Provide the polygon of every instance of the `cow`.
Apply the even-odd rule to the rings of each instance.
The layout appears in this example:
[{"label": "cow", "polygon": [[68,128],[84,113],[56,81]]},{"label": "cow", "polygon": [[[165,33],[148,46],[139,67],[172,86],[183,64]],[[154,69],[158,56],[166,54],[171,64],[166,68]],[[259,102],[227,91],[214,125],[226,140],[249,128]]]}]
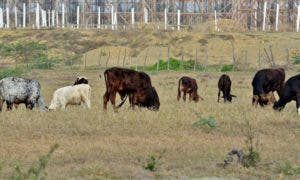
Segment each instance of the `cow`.
[{"label": "cow", "polygon": [[49,110],[54,110],[58,108],[65,110],[68,105],[81,105],[81,103],[86,104],[84,105],[88,108],[91,108],[91,87],[87,84],[77,84],[79,85],[72,86],[68,86],[57,89],[54,93],[52,98],[51,103],[49,107]]},{"label": "cow", "polygon": [[279,96],[284,86],[285,76],[285,72],[283,68],[277,68],[275,69],[263,69],[258,71],[255,75],[253,79],[252,84],[253,90],[252,105],[256,107],[257,107],[258,102],[262,107],[265,105],[272,103],[274,103],[275,99],[273,92],[275,91],[277,92]]},{"label": "cow", "polygon": [[230,102],[232,101],[232,97],[236,97],[236,96],[230,93],[231,89],[231,80],[229,76],[225,74],[224,74],[220,76],[218,83],[218,90],[219,88],[218,94],[218,98],[217,102],[219,102],[220,97],[220,93],[222,90],[224,101],[224,102],[228,101]]},{"label": "cow", "polygon": [[300,114],[300,74],[299,74],[288,79],[279,97],[279,100],[274,103],[273,108],[273,109],[281,111],[285,106],[286,104],[293,100],[296,101],[296,106],[298,113],[299,116]]},{"label": "cow", "polygon": [[[107,102],[110,101],[114,108],[120,107],[125,101],[127,96],[129,97],[129,101],[131,106],[137,105],[140,107],[148,107],[149,109],[158,110],[160,105],[156,90],[153,88],[150,77],[145,73],[136,71],[131,69],[115,67],[105,70],[104,75],[106,87],[106,91],[103,97],[103,105],[104,109],[107,109]],[[122,103],[116,107],[115,102],[117,92],[121,96]],[[149,97],[157,97],[156,98],[149,100]]]},{"label": "cow", "polygon": [[193,78],[185,76],[184,76],[180,78],[178,82],[178,87],[177,100],[179,101],[181,97],[181,90],[183,93],[183,101],[186,101],[186,95],[188,92],[189,96],[189,101],[191,101],[198,102],[200,98],[202,100],[204,99],[197,94],[198,86],[196,80]]},{"label": "cow", "polygon": [[73,85],[84,84],[88,84],[88,79],[87,78],[83,76],[78,76],[80,77],[77,77]]},{"label": "cow", "polygon": [[44,103],[44,100],[41,94],[41,87],[40,83],[36,80],[26,79],[27,78],[11,77],[7,77],[0,80],[0,111],[2,111],[2,107],[4,102],[6,102],[7,106],[7,110],[12,110],[14,104],[16,108],[19,104],[24,103],[26,107],[26,108],[31,110],[36,106],[45,111],[49,108],[47,108]]}]

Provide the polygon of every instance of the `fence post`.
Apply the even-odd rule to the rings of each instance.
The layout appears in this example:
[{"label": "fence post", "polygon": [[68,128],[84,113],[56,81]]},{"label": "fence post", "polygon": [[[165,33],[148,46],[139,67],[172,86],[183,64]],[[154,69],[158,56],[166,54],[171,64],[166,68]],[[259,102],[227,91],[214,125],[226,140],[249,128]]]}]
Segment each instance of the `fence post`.
[{"label": "fence post", "polygon": [[157,60],[157,71],[159,71],[160,60],[161,52],[161,45],[159,51],[159,52]]},{"label": "fence post", "polygon": [[204,67],[205,71],[207,71],[208,57],[208,48],[206,44],[205,55],[205,63]]},{"label": "fence post", "polygon": [[144,8],[144,20],[145,24],[148,24],[148,9],[146,8]]},{"label": "fence post", "polygon": [[261,69],[261,51],[259,47],[258,57],[259,69]]},{"label": "fence post", "polygon": [[26,26],[26,5],[27,4],[23,3],[23,28],[27,27]]},{"label": "fence post", "polygon": [[110,50],[106,61],[106,68],[107,70],[109,60],[110,58]]},{"label": "fence post", "polygon": [[123,61],[123,69],[125,65],[126,55],[126,47],[125,49]]},{"label": "fence post", "polygon": [[232,57],[233,63],[232,61],[233,65],[233,72],[235,69],[236,60],[235,55],[235,48],[233,42],[234,41],[230,41],[232,48]]},{"label": "fence post", "polygon": [[267,11],[266,13],[267,7],[267,2],[266,0],[264,4],[263,15],[263,25],[262,30],[265,31],[266,19],[266,15]]},{"label": "fence post", "polygon": [[0,10],[0,28],[3,28],[3,11],[1,7]]},{"label": "fence post", "polygon": [[197,59],[197,47],[196,50],[194,63],[194,71],[196,71]]},{"label": "fence post", "polygon": [[220,58],[220,65],[219,70],[221,73],[223,66],[223,62],[224,60],[222,55]]},{"label": "fence post", "polygon": [[52,26],[54,29],[55,23],[55,10],[52,10],[51,14],[52,16]]},{"label": "fence post", "polygon": [[39,9],[39,3],[36,3],[36,28],[39,29],[40,29],[40,22]]},{"label": "fence post", "polygon": [[98,69],[100,69],[101,62],[102,54],[102,49],[100,47],[100,51],[98,63]]},{"label": "fence post", "polygon": [[286,57],[287,65],[290,65],[289,54],[289,50],[290,49],[286,48]]},{"label": "fence post", "polygon": [[146,64],[147,61],[149,48],[147,48],[145,58],[144,60],[143,71],[145,70]]},{"label": "fence post", "polygon": [[85,53],[84,56],[84,70],[86,70],[86,65],[87,53]]},{"label": "fence post", "polygon": [[54,11],[56,12],[56,26],[58,29],[59,25],[59,21],[58,14],[58,10]]},{"label": "fence post", "polygon": [[217,20],[217,13],[215,9],[214,13],[215,21],[215,31],[217,32],[218,31]]},{"label": "fence post", "polygon": [[48,11],[48,26],[50,29],[51,25],[51,13],[49,9]]},{"label": "fence post", "polygon": [[181,70],[184,70],[184,64],[183,66],[184,57],[183,52],[183,48],[181,48]]},{"label": "fence post", "polygon": [[115,12],[114,15],[114,22],[115,28],[117,31],[118,27],[117,14],[117,12]]},{"label": "fence post", "polygon": [[247,66],[247,61],[248,51],[246,50],[244,50],[244,70],[246,70]]},{"label": "fence post", "polygon": [[168,46],[168,52],[167,57],[168,55],[167,59],[168,57],[167,62],[168,60],[167,66],[167,70],[170,70],[170,46]]},{"label": "fence post", "polygon": [[278,22],[279,18],[279,4],[276,4],[276,25],[275,23],[276,27],[275,30],[278,31],[278,24],[279,20]]},{"label": "fence post", "polygon": [[111,29],[114,30],[114,7],[115,6],[111,5]]},{"label": "fence post", "polygon": [[118,49],[117,64],[117,66],[119,66],[119,62],[120,54],[120,49]]},{"label": "fence post", "polygon": [[257,32],[257,11],[254,12],[254,17],[255,21],[254,22],[255,29]]}]

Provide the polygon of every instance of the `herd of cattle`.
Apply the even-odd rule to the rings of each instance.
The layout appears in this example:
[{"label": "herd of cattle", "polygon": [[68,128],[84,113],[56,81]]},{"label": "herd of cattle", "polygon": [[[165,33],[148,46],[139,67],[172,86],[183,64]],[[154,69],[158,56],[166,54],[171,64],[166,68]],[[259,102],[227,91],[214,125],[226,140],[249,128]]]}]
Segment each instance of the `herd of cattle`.
[{"label": "herd of cattle", "polygon": [[[8,77],[0,80],[0,111],[2,111],[3,102],[6,102],[7,110],[12,110],[14,105],[16,109],[20,103],[24,103],[27,109],[32,109],[36,107],[46,111],[50,110],[54,110],[58,108],[64,109],[69,105],[79,105],[84,104],[87,108],[91,108],[91,88],[86,77],[78,77],[73,85],[60,88],[55,91],[49,107],[45,106],[41,91],[41,87],[38,81],[29,79],[14,77]],[[127,98],[129,99],[130,107],[134,108],[136,106],[141,107],[145,107],[152,110],[158,110],[160,106],[159,97],[155,89],[152,85],[150,77],[146,73],[124,68],[115,67],[105,70],[104,74],[106,89],[103,99],[103,107],[107,110],[107,104],[110,100],[115,110],[123,105]],[[285,82],[285,72],[283,68],[263,69],[258,71],[255,75],[252,82],[253,92],[252,102],[253,106],[263,106],[274,103],[273,108],[276,110],[282,110],[288,102],[295,99],[298,112],[300,115],[300,75],[293,76]],[[178,80],[178,89],[177,100],[179,101],[181,97],[181,92],[183,92],[183,100],[186,101],[186,95],[189,94],[189,100],[197,102],[204,99],[197,94],[198,88],[196,80],[190,77],[184,76]],[[220,91],[223,93],[224,102],[231,102],[235,95],[231,94],[231,81],[229,75],[223,74],[218,81],[218,103],[220,99]],[[116,106],[116,96],[117,92],[121,98],[121,103]],[[278,93],[279,97],[277,102],[273,94],[274,90]]]}]

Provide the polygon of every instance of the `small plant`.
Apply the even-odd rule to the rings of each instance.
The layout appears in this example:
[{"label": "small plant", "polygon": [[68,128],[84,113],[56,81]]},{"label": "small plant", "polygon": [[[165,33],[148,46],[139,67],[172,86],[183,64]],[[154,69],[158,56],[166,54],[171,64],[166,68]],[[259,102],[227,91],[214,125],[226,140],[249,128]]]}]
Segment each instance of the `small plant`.
[{"label": "small plant", "polygon": [[294,64],[300,64],[300,55],[296,55],[292,57],[293,61],[292,59],[293,63]]},{"label": "small plant", "polygon": [[281,173],[285,175],[299,175],[300,173],[300,167],[293,167],[291,163],[287,161],[288,162],[284,162],[286,163],[282,165],[278,165],[277,169],[279,173]]},{"label": "small plant", "polygon": [[246,167],[256,167],[258,162],[260,161],[260,154],[256,149],[254,146],[254,142],[255,132],[253,128],[250,124],[248,120],[246,123],[247,132],[246,133],[246,144],[248,152],[244,157],[243,164]]},{"label": "small plant", "polygon": [[221,72],[224,72],[233,71],[233,65],[223,65],[222,69],[221,67]]},{"label": "small plant", "polygon": [[217,122],[216,124],[214,117],[212,116],[207,117],[209,118],[201,118],[200,114],[196,112],[197,117],[201,120],[199,120],[197,121],[192,124],[195,127],[207,126],[206,125],[211,129],[213,129],[218,127]]},{"label": "small plant", "polygon": [[32,165],[26,172],[22,172],[20,165],[16,165],[15,168],[15,170],[17,174],[14,178],[15,180],[32,179],[40,179],[38,178],[44,179],[41,177],[46,175],[44,171],[49,161],[51,156],[58,147],[60,145],[56,144],[52,146],[49,151],[46,155],[40,156],[39,161],[37,165]]},{"label": "small plant", "polygon": [[147,160],[147,165],[146,163],[145,169],[152,171],[154,171],[156,169],[157,163],[157,158],[153,155],[151,155]]}]

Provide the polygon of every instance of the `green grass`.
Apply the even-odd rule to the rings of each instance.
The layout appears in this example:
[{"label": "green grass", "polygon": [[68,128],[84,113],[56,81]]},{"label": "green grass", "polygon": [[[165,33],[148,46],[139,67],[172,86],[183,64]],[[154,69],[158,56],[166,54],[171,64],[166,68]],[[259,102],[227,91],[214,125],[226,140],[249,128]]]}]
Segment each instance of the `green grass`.
[{"label": "green grass", "polygon": [[26,71],[20,68],[16,68],[12,69],[8,69],[0,70],[0,79],[7,77],[14,76],[20,76],[26,72]]}]

